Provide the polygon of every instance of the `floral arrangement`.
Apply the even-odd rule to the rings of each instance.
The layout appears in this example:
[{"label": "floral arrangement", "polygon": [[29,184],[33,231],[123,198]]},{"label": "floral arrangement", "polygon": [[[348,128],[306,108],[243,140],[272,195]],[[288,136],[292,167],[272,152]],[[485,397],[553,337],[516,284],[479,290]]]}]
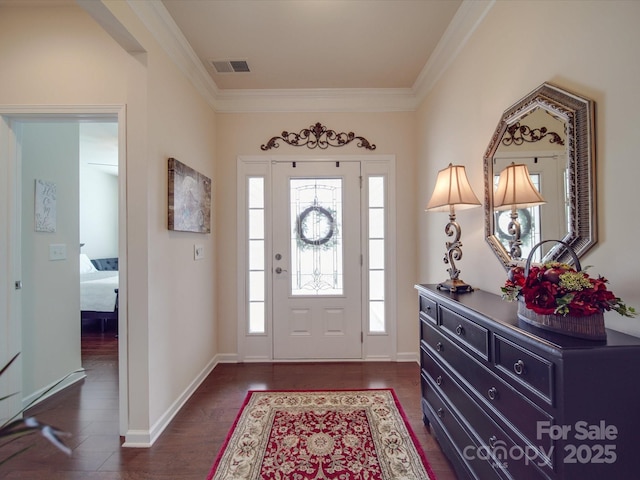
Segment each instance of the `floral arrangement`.
[{"label": "floral arrangement", "polygon": [[632,317],[636,316],[636,310],[632,307],[628,307],[622,300],[607,289],[608,280],[604,277],[592,278],[584,271],[578,271],[568,264],[556,262],[551,262],[529,267],[528,276],[522,266],[516,266],[511,268],[508,274],[508,278],[501,290],[503,299],[513,301],[522,298],[527,308],[541,315],[549,315],[553,314],[565,316],[584,317],[612,310],[623,316]]}]

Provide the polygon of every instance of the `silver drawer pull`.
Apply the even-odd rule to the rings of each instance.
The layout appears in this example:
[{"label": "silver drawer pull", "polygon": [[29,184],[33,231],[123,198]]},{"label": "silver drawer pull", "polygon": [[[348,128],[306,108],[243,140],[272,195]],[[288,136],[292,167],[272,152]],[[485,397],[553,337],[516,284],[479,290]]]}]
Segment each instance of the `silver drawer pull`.
[{"label": "silver drawer pull", "polygon": [[436,383],[438,386],[442,385],[442,380],[443,382],[442,376],[438,376],[436,379]]},{"label": "silver drawer pull", "polygon": [[443,418],[445,414],[445,410],[443,408],[439,408],[437,411],[437,414],[439,418]]},{"label": "silver drawer pull", "polygon": [[455,330],[456,334],[460,336],[461,335],[464,333],[464,329],[463,329],[462,325],[458,325]]},{"label": "silver drawer pull", "polygon": [[513,367],[514,371],[517,375],[522,375],[524,371],[524,363],[522,360],[518,360],[514,365]]},{"label": "silver drawer pull", "polygon": [[436,350],[439,352],[443,351],[444,347],[444,346],[441,342],[437,342],[436,346]]},{"label": "silver drawer pull", "polygon": [[498,392],[496,388],[495,387],[491,387],[488,391],[488,396],[491,400],[495,400],[497,398],[498,394]]}]

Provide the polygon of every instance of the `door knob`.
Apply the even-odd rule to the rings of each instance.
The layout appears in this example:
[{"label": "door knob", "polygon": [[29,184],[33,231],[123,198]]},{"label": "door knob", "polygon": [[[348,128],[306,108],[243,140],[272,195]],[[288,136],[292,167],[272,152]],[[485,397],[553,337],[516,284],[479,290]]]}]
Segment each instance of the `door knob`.
[{"label": "door knob", "polygon": [[281,274],[282,272],[286,272],[286,270],[281,268],[282,267],[277,267],[275,270],[275,271],[277,274]]}]

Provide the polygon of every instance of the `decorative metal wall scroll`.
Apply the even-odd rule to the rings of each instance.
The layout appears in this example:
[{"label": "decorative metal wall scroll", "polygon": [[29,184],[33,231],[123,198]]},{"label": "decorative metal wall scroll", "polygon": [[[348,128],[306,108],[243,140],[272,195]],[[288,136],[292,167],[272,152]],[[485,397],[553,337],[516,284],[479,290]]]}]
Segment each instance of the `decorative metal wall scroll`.
[{"label": "decorative metal wall scroll", "polygon": [[330,147],[341,147],[350,144],[353,140],[358,140],[357,146],[363,148],[370,150],[375,150],[376,146],[363,137],[357,136],[352,132],[346,133],[344,132],[338,133],[333,130],[329,130],[318,121],[316,124],[302,130],[298,133],[283,131],[281,135],[273,137],[259,148],[264,151],[279,147],[279,140],[283,141],[289,145],[298,147],[305,146],[310,149],[318,148],[323,149]]},{"label": "decorative metal wall scroll", "polygon": [[508,126],[501,142],[504,146],[517,145],[521,145],[525,142],[530,143],[534,143],[540,141],[546,136],[550,136],[549,142],[561,145],[564,145],[564,142],[558,133],[548,131],[546,127],[532,129],[528,126],[517,122],[512,125]]}]

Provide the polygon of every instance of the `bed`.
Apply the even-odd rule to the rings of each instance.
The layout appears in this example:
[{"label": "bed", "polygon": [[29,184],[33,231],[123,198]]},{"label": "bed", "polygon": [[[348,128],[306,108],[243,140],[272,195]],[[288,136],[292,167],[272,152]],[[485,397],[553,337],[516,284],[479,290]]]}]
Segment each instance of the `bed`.
[{"label": "bed", "polygon": [[118,310],[118,297],[119,279],[117,270],[98,270],[85,254],[81,254],[80,263],[80,291],[81,313],[81,320],[100,320],[102,323],[102,330],[104,331],[106,325],[109,320],[116,320],[117,326]]}]

